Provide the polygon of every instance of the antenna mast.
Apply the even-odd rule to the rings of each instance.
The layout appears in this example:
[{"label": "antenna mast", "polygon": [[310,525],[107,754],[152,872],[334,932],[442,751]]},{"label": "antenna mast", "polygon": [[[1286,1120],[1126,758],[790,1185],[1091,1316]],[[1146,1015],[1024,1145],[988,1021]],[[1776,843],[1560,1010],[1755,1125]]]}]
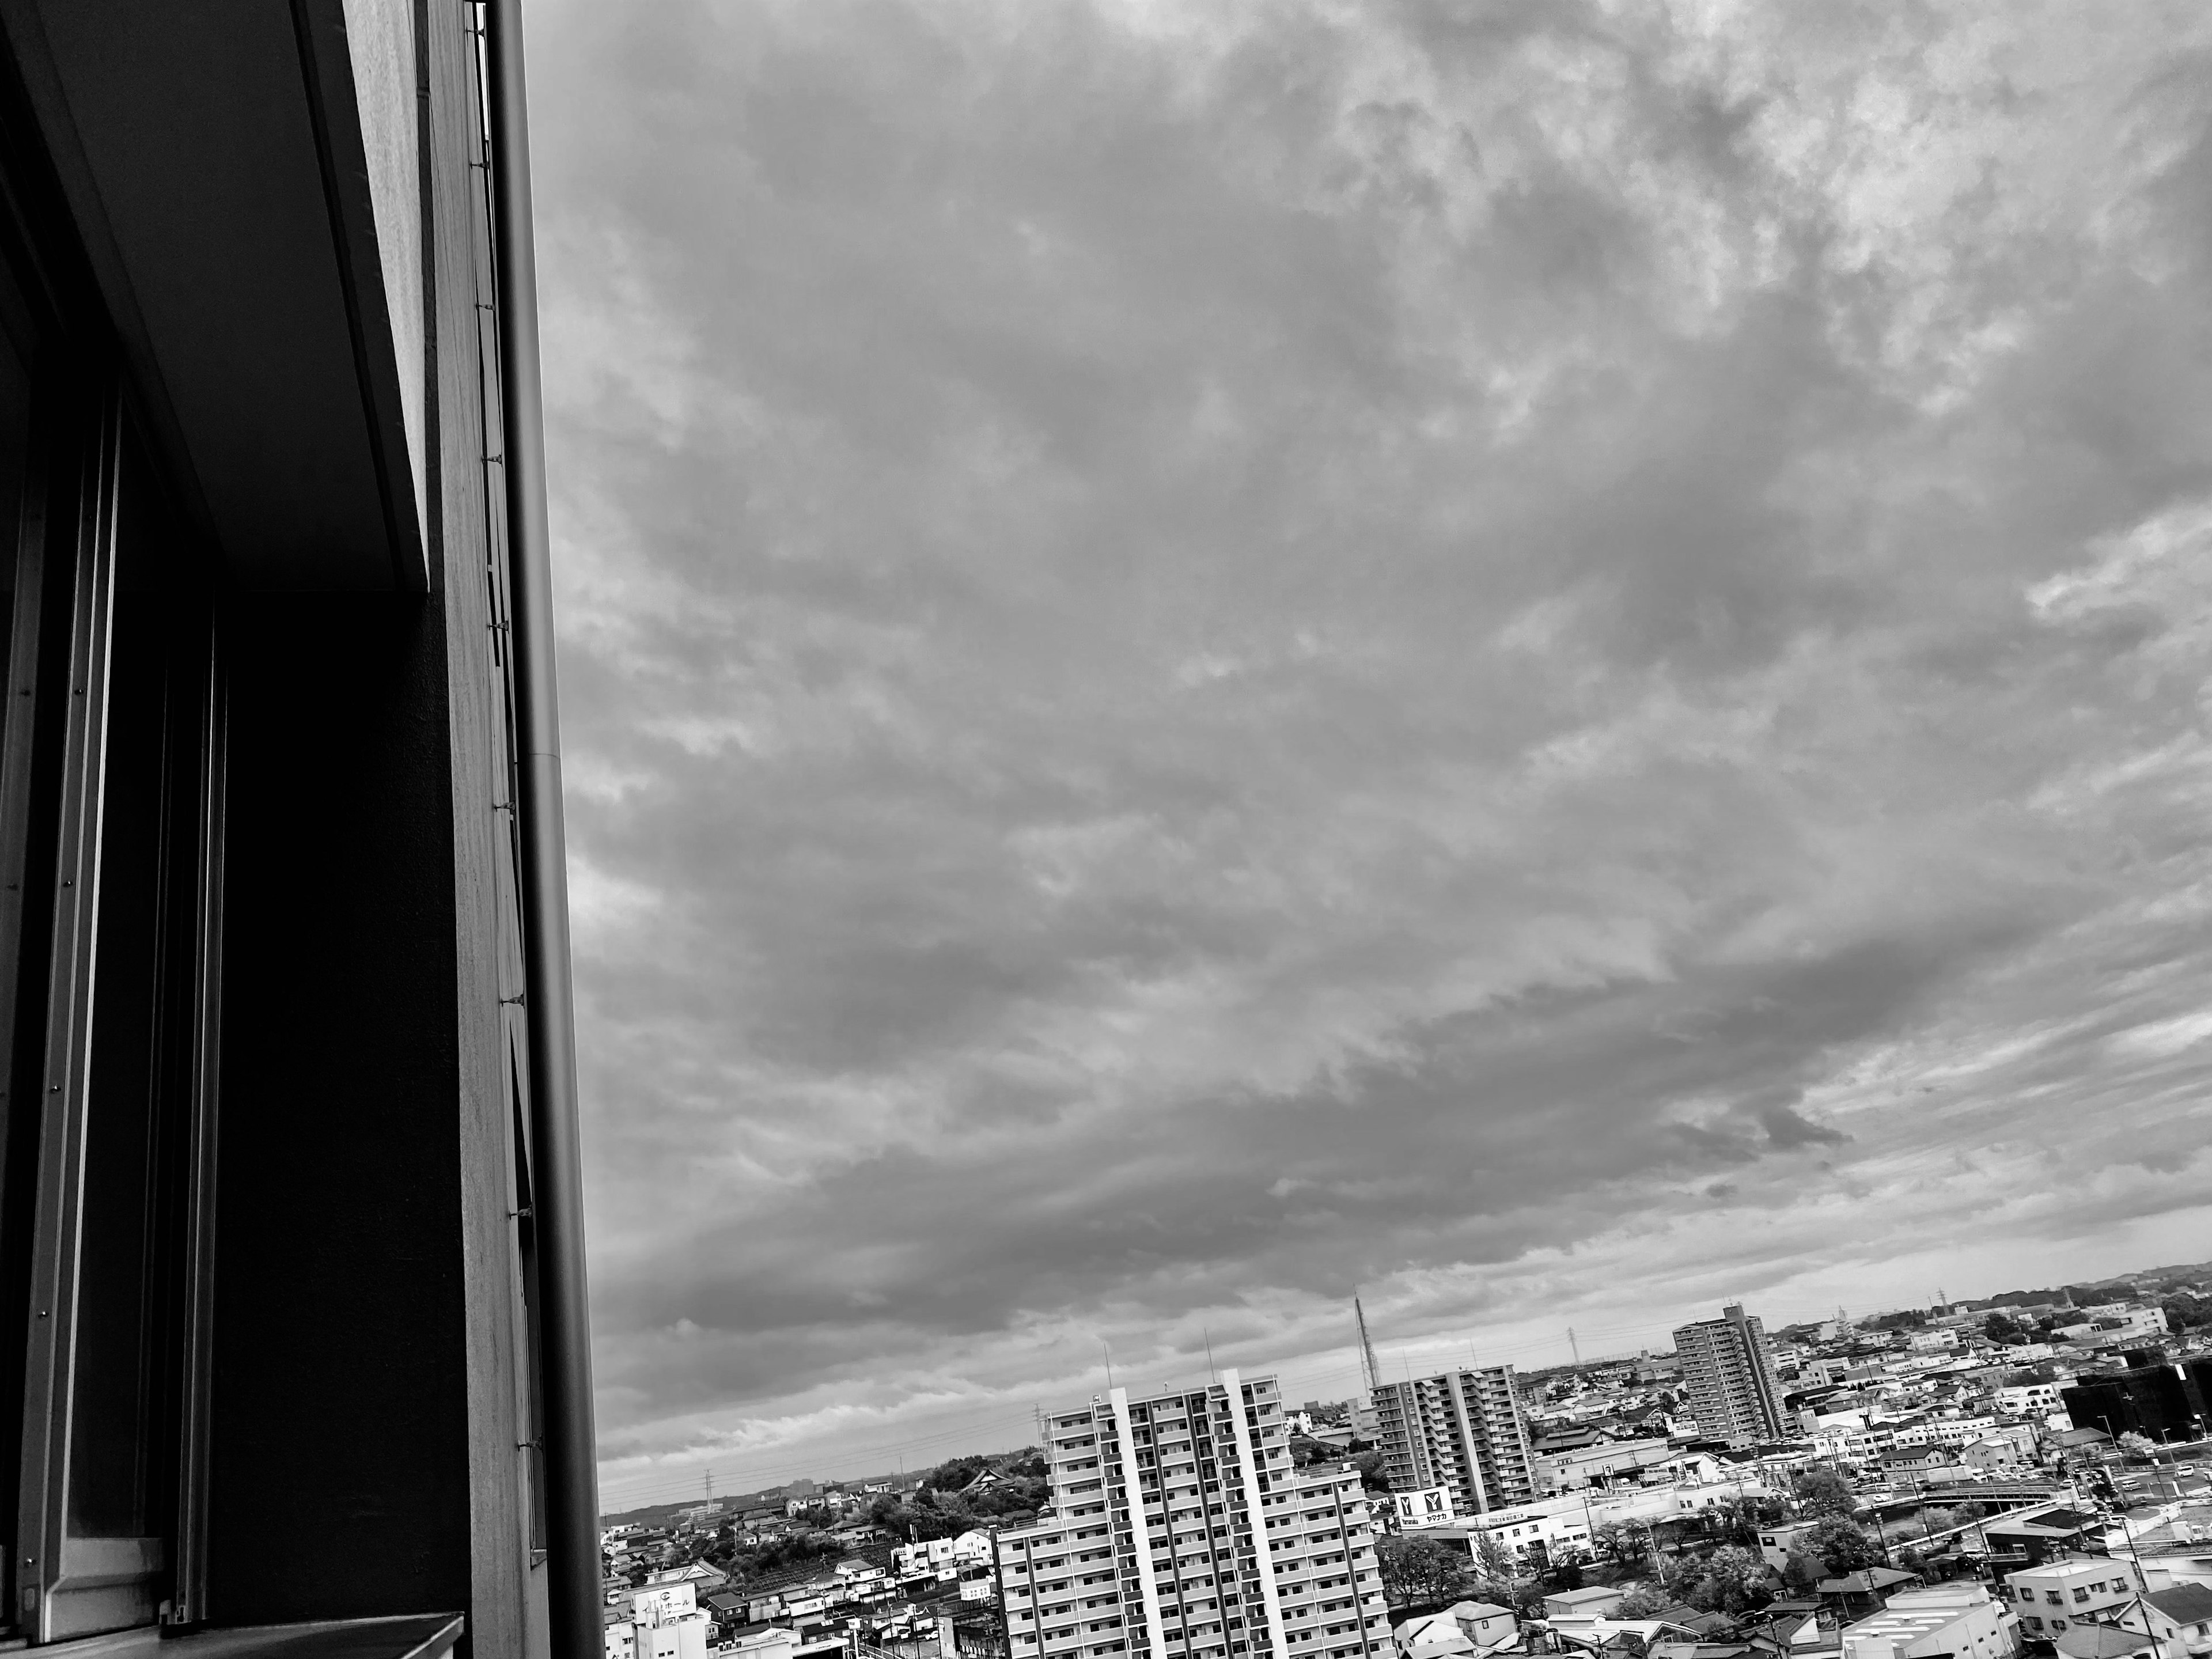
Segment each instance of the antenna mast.
[{"label": "antenna mast", "polygon": [[1376,1398],[1382,1383],[1379,1364],[1364,1320],[1363,1308],[1358,1296],[1355,1293],[1355,1316],[1358,1328],[1364,1379],[1371,1405]]}]

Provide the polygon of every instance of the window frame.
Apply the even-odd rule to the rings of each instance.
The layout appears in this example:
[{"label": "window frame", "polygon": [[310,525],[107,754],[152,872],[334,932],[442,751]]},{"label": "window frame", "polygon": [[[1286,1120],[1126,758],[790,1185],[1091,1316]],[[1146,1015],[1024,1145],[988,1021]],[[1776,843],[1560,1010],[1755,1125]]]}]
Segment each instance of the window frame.
[{"label": "window frame", "polygon": [[[19,1055],[16,1077],[37,1079],[33,1114],[11,1136],[9,1202],[28,1212],[28,1249],[16,1255],[26,1285],[19,1476],[7,1607],[21,1635],[35,1643],[204,1619],[209,1472],[226,701],[212,588],[204,582],[185,594],[179,628],[191,655],[164,657],[161,708],[163,767],[155,791],[164,827],[190,836],[184,849],[162,842],[155,983],[166,1024],[146,1086],[159,1092],[155,1112],[183,1115],[149,1146],[148,1182],[166,1182],[179,1205],[161,1243],[183,1258],[166,1273],[149,1263],[137,1294],[167,1302],[174,1336],[147,1362],[159,1367],[164,1392],[140,1404],[163,1465],[137,1536],[79,1532],[70,1522],[72,1451],[79,1429],[76,1370],[85,1310],[103,1290],[84,1273],[86,1173],[97,1133],[94,1067],[102,855],[120,571],[134,527],[123,513],[126,487],[165,505],[167,493],[147,446],[136,442],[124,385],[106,368],[91,397],[40,412],[57,432],[40,477],[27,482],[24,548],[36,543],[47,643],[62,650],[35,665],[24,744],[59,743],[58,777],[8,802],[14,835],[27,837],[46,817],[54,845],[38,1070]],[[33,524],[33,500],[44,501],[43,524]]]}]

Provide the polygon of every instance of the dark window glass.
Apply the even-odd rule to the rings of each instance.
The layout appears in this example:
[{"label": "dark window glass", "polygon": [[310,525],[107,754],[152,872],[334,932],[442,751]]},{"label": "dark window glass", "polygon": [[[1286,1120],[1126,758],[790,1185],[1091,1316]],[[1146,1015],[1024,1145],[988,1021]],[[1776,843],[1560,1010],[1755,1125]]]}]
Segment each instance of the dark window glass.
[{"label": "dark window glass", "polygon": [[167,1530],[173,1504],[173,1397],[176,1390],[179,1297],[167,1281],[178,1262],[184,1129],[190,1105],[189,1006],[177,994],[190,983],[189,939],[199,755],[197,691],[204,680],[204,623],[165,524],[127,451],[119,507],[97,893],[97,947],[85,1133],[83,1239],[68,1513],[73,1535],[154,1537]]}]

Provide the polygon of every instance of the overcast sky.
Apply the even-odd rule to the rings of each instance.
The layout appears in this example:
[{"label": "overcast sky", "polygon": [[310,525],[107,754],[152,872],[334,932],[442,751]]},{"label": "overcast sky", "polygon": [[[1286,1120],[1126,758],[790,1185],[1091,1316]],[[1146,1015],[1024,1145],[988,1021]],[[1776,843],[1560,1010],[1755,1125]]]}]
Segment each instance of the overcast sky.
[{"label": "overcast sky", "polygon": [[1476,1355],[1526,1364],[1639,1347],[1735,1296],[1774,1322],[2212,1256],[2205,1221],[2212,797],[2212,13],[2199,0],[1887,4],[1435,0],[747,0],[629,6],[538,0],[531,38],[604,1479],[610,1506],[660,1497],[1021,1443],[1032,1407],[1122,1382],[1279,1367],[1295,1394],[1351,1391],[1355,1286],[1392,1370]]}]

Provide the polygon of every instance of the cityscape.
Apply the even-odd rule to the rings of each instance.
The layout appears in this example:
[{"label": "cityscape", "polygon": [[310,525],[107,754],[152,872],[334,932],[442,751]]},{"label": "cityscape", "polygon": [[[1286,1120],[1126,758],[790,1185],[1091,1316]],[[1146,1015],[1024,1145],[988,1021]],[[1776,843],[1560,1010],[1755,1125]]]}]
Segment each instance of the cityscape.
[{"label": "cityscape", "polygon": [[606,1659],[1099,1659],[1132,1654],[1169,1659],[1476,1659],[1513,1652],[1644,1659],[2172,1659],[2212,1655],[2212,1263],[1773,1328],[1741,1302],[1674,1329],[1671,1349],[1534,1370],[1477,1364],[1397,1380],[1384,1377],[1358,1301],[1348,1311],[1365,1385],[1351,1399],[1289,1401],[1276,1377],[1227,1368],[1166,1387],[1116,1387],[1041,1410],[1036,1444],[953,1456],[920,1474],[817,1481],[603,1517]]}]

